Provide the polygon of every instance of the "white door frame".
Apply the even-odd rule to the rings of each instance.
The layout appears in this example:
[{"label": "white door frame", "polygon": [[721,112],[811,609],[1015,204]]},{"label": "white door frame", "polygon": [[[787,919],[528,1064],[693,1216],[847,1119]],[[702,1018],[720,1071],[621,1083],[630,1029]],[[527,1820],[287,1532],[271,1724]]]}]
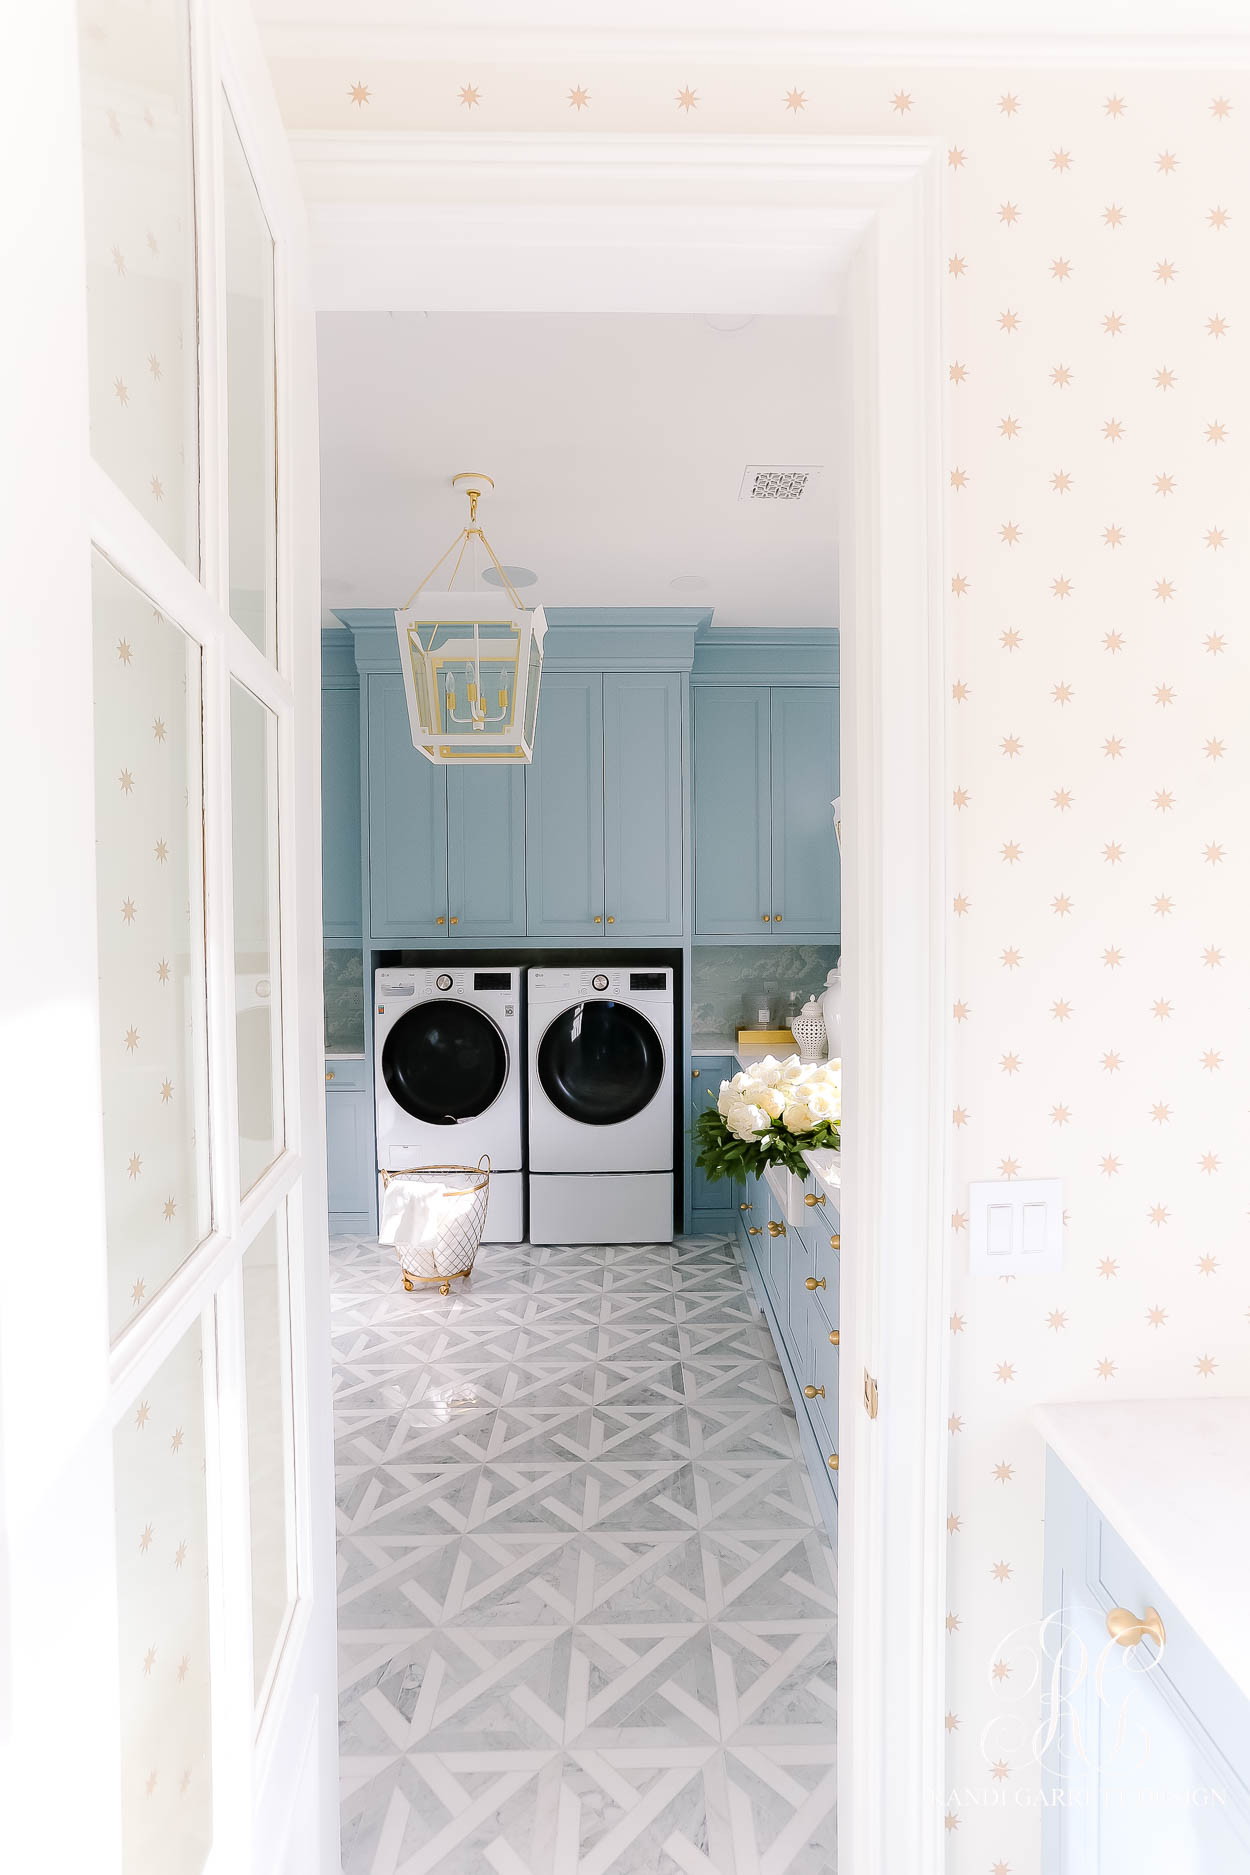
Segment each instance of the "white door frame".
[{"label": "white door frame", "polygon": [[[303,1875],[339,1869],[333,1484],[329,1376],[321,954],[319,551],[316,377],[303,199],[247,0],[190,0],[197,278],[194,357],[199,377],[200,565],[186,567],[90,455],[78,26],[76,0],[42,0],[17,15],[18,55],[42,80],[4,120],[7,186],[0,204],[0,256],[27,287],[0,309],[5,407],[18,414],[1,452],[0,546],[12,610],[0,719],[5,917],[0,922],[0,1026],[9,1091],[0,1138],[5,1214],[0,1282],[0,1860],[15,1867],[48,1862],[110,1875],[122,1864],[113,1426],[189,1329],[204,1326],[213,1723],[213,1843],[206,1869]],[[206,922],[214,1229],[110,1347],[101,1113],[90,549],[92,545],[202,649]],[[256,649],[229,615],[221,148],[227,99],[274,239],[278,550],[277,665]],[[276,716],[285,1149],[249,1193],[238,1196],[229,700],[236,679]],[[253,1686],[242,1256],[257,1231],[286,1205],[294,1398],[296,1599],[259,1702]]]},{"label": "white door frame", "polygon": [[[841,553],[844,944],[846,995],[840,1522],[839,1776],[839,1866],[852,1875],[934,1875],[942,1867],[946,1450],[945,1401],[946,1188],[945,699],[940,471],[943,409],[940,348],[941,152],[930,140],[632,135],[297,135],[291,139],[311,210],[314,282],[320,305],[521,310],[570,308],[544,268],[525,265],[522,250],[539,224],[549,245],[575,240],[589,212],[714,210],[719,243],[760,244],[760,215],[776,210],[772,251],[792,237],[795,209],[811,210],[814,241],[838,225],[862,228],[842,301],[850,338]],[[479,261],[483,243],[504,243],[493,286]],[[866,1373],[879,1382],[880,1417],[869,1419],[863,1399]],[[576,305],[597,307],[593,281],[583,280]]]}]

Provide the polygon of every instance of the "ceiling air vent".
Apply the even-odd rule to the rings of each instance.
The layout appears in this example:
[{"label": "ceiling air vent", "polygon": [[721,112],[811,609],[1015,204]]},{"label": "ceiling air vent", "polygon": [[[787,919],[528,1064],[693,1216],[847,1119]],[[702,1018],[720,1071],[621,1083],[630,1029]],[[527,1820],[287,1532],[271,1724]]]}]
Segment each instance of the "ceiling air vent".
[{"label": "ceiling air vent", "polygon": [[738,498],[742,501],[792,502],[800,500],[813,485],[820,473],[819,467],[781,467],[752,465],[745,469]]}]

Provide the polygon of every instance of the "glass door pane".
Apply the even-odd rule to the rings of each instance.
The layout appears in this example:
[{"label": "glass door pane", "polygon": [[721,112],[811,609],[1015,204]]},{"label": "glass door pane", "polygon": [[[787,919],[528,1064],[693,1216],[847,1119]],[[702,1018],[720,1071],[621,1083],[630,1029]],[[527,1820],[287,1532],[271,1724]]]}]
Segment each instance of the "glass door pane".
[{"label": "glass door pane", "polygon": [[279,1646],[295,1596],[295,1485],[291,1352],[285,1206],[263,1228],[243,1257],[243,1301],[250,1500],[254,1688],[258,1701]]},{"label": "glass door pane", "polygon": [[83,128],[91,448],[96,459],[173,550],[198,572],[197,330],[187,0],[79,0]]},{"label": "glass door pane", "polygon": [[276,632],[276,502],[273,242],[231,111],[224,105],[224,180],[226,315],[227,319],[229,601],[231,616],[263,652],[273,658]]},{"label": "glass door pane", "polygon": [[277,1156],[284,1143],[281,1036],[277,829],[276,718],[253,694],[236,681],[231,684],[231,762],[238,1118],[241,1192],[246,1193]]},{"label": "glass door pane", "polygon": [[203,901],[201,660],[199,648],[97,553],[93,565],[97,890],[110,1322],[114,1337],[154,1295],[210,1230]]},{"label": "glass door pane", "polygon": [[204,1389],[202,1335],[198,1322],[184,1337],[114,1430],[123,1780],[123,1868],[126,1875],[199,1875],[212,1842],[211,1707]]}]

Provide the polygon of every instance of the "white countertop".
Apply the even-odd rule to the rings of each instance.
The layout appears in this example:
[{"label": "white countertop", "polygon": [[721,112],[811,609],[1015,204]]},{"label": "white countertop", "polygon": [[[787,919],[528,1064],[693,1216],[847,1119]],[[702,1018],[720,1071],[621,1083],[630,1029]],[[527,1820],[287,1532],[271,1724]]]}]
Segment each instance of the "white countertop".
[{"label": "white countertop", "polygon": [[1250,1698],[1250,1625],[1246,1619],[1247,1555],[1250,1551],[1250,1398],[1193,1399],[1040,1405],[1030,1415],[1043,1438],[1244,1693]]}]

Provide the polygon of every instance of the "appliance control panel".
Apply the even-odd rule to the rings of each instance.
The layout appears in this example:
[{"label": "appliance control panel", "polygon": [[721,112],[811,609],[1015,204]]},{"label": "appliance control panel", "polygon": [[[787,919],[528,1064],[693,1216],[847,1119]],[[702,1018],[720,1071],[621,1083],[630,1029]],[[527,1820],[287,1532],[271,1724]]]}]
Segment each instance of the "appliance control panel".
[{"label": "appliance control panel", "polygon": [[670,968],[612,967],[608,969],[548,968],[534,969],[529,972],[529,987],[531,1000],[549,1001],[563,993],[574,998],[580,995],[603,996],[637,1002],[672,1002],[672,972]]},{"label": "appliance control panel", "polygon": [[519,988],[521,972],[516,969],[429,969],[420,971],[398,968],[384,968],[377,971],[375,976],[376,1002],[381,1013],[386,1005],[425,996],[455,996],[472,998],[486,992],[502,993],[512,998]]}]

